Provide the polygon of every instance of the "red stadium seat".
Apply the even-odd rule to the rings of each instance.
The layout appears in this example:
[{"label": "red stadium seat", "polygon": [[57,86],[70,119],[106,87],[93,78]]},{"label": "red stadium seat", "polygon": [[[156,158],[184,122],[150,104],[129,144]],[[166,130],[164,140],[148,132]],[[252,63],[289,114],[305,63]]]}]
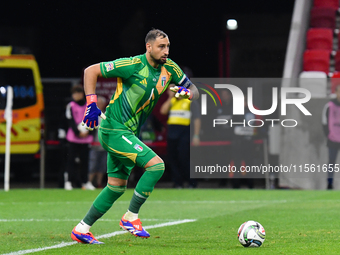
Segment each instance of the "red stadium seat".
[{"label": "red stadium seat", "polygon": [[340,85],[340,72],[336,71],[337,72],[334,72],[332,77],[331,78],[331,93],[335,93],[336,89],[336,87]]},{"label": "red stadium seat", "polygon": [[312,28],[308,30],[307,35],[307,49],[319,49],[332,50],[333,46],[333,30],[328,28]]},{"label": "red stadium seat", "polygon": [[337,51],[335,57],[335,71],[340,71],[340,51]]},{"label": "red stadium seat", "polygon": [[315,7],[311,9],[310,26],[313,28],[329,28],[334,29],[336,25],[336,11],[333,9],[331,8]]},{"label": "red stadium seat", "polygon": [[339,0],[314,0],[314,7],[322,7],[331,8],[335,10],[337,10],[339,7]]},{"label": "red stadium seat", "polygon": [[331,51],[327,50],[307,50],[304,52],[303,61],[303,71],[321,71],[326,73],[327,74],[329,73],[330,61],[330,55]]},{"label": "red stadium seat", "polygon": [[338,33],[338,48],[340,51],[340,33]]}]

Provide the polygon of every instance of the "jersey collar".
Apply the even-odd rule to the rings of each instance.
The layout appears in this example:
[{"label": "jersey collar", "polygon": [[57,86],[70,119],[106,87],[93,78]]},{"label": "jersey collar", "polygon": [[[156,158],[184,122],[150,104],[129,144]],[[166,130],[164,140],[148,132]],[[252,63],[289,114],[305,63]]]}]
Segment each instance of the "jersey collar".
[{"label": "jersey collar", "polygon": [[158,71],[158,73],[161,69],[163,65],[159,64],[158,68],[153,68],[155,67],[151,66],[146,57],[146,53],[143,54],[143,59],[150,69],[156,72]]}]

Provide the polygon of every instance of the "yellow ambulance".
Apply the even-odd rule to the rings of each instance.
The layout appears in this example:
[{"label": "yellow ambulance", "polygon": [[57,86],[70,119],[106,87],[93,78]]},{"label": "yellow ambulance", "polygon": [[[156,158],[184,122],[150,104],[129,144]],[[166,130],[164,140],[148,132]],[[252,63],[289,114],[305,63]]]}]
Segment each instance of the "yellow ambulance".
[{"label": "yellow ambulance", "polygon": [[6,106],[7,86],[13,87],[13,120],[11,132],[11,154],[36,154],[40,148],[40,143],[43,127],[43,112],[44,108],[43,95],[43,90],[38,65],[33,55],[19,54],[12,54],[12,46],[0,46],[0,154],[5,153],[6,125],[6,121],[4,118],[4,111]]}]

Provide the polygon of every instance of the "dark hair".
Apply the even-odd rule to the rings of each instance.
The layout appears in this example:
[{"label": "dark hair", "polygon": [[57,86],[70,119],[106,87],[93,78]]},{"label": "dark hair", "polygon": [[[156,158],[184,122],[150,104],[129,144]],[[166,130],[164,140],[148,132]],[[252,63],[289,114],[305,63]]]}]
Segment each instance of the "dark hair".
[{"label": "dark hair", "polygon": [[152,41],[156,40],[157,37],[159,37],[163,38],[168,37],[166,33],[161,30],[153,28],[153,29],[148,32],[145,39],[145,43],[149,43],[147,42]]},{"label": "dark hair", "polygon": [[70,93],[71,91],[71,94],[79,92],[85,93],[84,92],[83,86],[79,84],[80,85],[75,85],[71,88]]}]

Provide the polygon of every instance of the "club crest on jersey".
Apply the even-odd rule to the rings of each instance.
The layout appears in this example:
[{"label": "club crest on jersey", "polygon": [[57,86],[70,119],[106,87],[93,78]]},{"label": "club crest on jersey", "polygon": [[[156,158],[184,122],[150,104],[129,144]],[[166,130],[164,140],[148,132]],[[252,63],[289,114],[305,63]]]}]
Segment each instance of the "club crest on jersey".
[{"label": "club crest on jersey", "polygon": [[143,151],[143,147],[137,144],[135,144],[134,147],[137,151],[142,152]]},{"label": "club crest on jersey", "polygon": [[108,63],[106,64],[105,65],[107,73],[108,72],[114,69],[114,64],[112,63]]},{"label": "club crest on jersey", "polygon": [[162,87],[164,87],[166,83],[166,78],[167,77],[163,76],[162,75],[161,82]]}]

